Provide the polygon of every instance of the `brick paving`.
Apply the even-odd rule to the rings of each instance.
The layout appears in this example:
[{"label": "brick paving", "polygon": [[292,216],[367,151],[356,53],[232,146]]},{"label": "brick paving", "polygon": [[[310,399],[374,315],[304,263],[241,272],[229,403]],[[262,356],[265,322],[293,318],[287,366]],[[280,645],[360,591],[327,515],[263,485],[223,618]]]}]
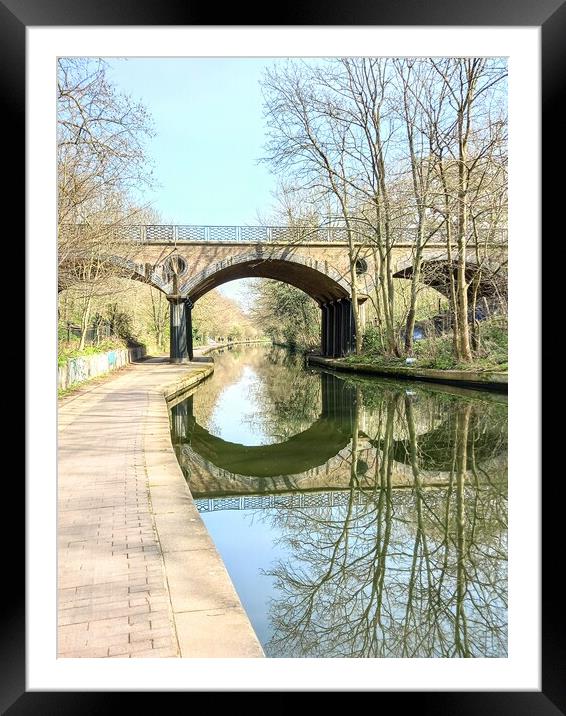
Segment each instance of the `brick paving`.
[{"label": "brick paving", "polygon": [[[59,406],[58,457],[58,657],[179,657],[179,649],[163,565],[163,559],[150,507],[148,479],[144,463],[143,440],[144,421],[147,414],[148,392],[139,385],[145,383],[152,367],[151,362],[134,365],[119,375],[83,394],[70,397]],[[169,366],[175,377],[188,369]]]},{"label": "brick paving", "polygon": [[164,394],[171,396],[196,385],[212,371],[210,364],[172,365],[161,358],[135,364],[105,381],[61,400],[58,412],[58,656],[127,658],[148,657],[264,657],[263,651],[221,559],[199,515],[172,448]]}]

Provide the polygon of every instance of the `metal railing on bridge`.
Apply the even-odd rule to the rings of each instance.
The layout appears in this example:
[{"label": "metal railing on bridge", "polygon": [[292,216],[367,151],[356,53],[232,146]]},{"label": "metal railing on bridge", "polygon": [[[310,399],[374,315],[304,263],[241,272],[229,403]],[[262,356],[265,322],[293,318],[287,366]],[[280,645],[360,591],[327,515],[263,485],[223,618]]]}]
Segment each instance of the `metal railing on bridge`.
[{"label": "metal railing on bridge", "polygon": [[275,243],[294,243],[308,240],[312,242],[346,242],[348,239],[346,230],[341,227],[326,227],[322,228],[310,227],[276,226],[203,226],[181,225],[149,225],[145,226],[128,226],[117,229],[123,238],[144,243],[215,242],[262,243],[268,242]]},{"label": "metal railing on bridge", "polygon": [[[288,243],[315,242],[328,243],[333,242],[348,243],[348,230],[343,226],[225,226],[171,225],[160,224],[158,225],[140,225],[102,226],[103,230],[116,240],[130,241],[140,243],[165,243],[192,242],[199,243],[212,242],[245,243]],[[372,230],[363,230],[356,226],[353,231],[355,241],[361,243],[370,241],[372,237]],[[498,229],[490,239],[490,243],[504,244],[507,240],[507,229]],[[398,243],[410,243],[414,240],[410,232],[404,232],[398,236]],[[60,232],[81,229],[82,225],[67,225],[60,228]],[[442,242],[440,235],[434,242]],[[97,229],[92,226],[87,229],[92,231]]]}]

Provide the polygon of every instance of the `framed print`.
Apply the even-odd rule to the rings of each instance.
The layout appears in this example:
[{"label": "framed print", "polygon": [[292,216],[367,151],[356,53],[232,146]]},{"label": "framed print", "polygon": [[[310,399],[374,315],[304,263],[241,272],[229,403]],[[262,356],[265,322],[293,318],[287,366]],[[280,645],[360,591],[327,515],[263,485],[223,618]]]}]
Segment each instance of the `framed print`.
[{"label": "framed print", "polygon": [[[566,714],[564,619],[558,604],[560,522],[551,512],[560,503],[560,480],[548,478],[542,487],[540,419],[541,220],[543,207],[548,225],[562,204],[557,195],[559,183],[549,179],[558,151],[549,138],[560,137],[566,7],[560,0],[534,4],[408,2],[364,8],[359,3],[324,8],[307,3],[279,10],[268,24],[244,9],[227,10],[222,24],[209,24],[208,10],[178,7],[166,1],[157,8],[145,1],[135,7],[83,5],[57,0],[47,6],[32,1],[0,0],[6,127],[26,149],[25,176],[9,183],[7,206],[21,206],[26,219],[26,591],[14,598],[3,620],[2,712],[17,713],[96,712],[108,698],[105,692],[159,691],[379,691],[416,705],[426,713]],[[68,268],[71,284],[87,265],[83,247],[65,267],[57,266],[57,245],[61,241],[61,198],[72,184],[77,204],[103,209],[84,195],[130,171],[129,182],[137,193],[144,178],[136,170],[143,142],[137,145],[136,131],[153,136],[135,94],[144,85],[179,87],[175,79],[190,71],[201,83],[189,100],[180,91],[170,91],[156,113],[180,115],[175,124],[179,134],[168,138],[169,181],[177,181],[178,205],[187,207],[192,225],[164,201],[161,214],[122,199],[120,181],[103,200],[105,223],[115,237],[114,216],[137,215],[123,225],[136,235],[142,254],[122,254],[123,235],[112,241],[112,269],[118,282],[137,273],[149,290],[165,293],[164,324],[153,294],[146,294],[156,338],[171,364],[191,363],[199,379],[183,385],[193,389],[212,372],[206,352],[269,339],[277,345],[280,326],[269,326],[266,318],[259,331],[244,309],[227,329],[234,303],[248,298],[221,292],[228,303],[207,304],[198,314],[197,299],[232,280],[283,281],[313,297],[321,311],[315,339],[321,347],[316,379],[306,373],[300,388],[287,364],[276,374],[263,367],[263,389],[274,405],[290,407],[289,390],[310,400],[317,408],[271,427],[256,423],[248,394],[235,391],[222,405],[225,412],[237,405],[247,416],[225,428],[218,410],[169,382],[167,424],[164,434],[155,412],[140,427],[130,420],[132,433],[119,434],[112,428],[112,414],[128,409],[123,392],[98,404],[99,419],[95,419],[95,393],[57,417],[57,343],[67,342],[72,352],[73,330],[83,351],[88,330],[102,344],[123,318],[117,298],[112,319],[90,299],[77,328],[77,312],[69,314],[62,325],[55,284],[60,288]],[[427,203],[423,213],[432,238],[460,225],[463,193],[483,192],[470,222],[480,232],[486,214],[506,212],[506,180],[493,178],[506,148],[507,89],[496,94],[503,78],[509,89],[509,543],[499,524],[507,519],[507,482],[504,497],[492,484],[490,470],[507,467],[507,402],[505,400],[505,440],[500,432],[497,399],[476,405],[470,393],[486,376],[466,377],[449,397],[441,395],[433,362],[423,373],[423,393],[402,384],[403,370],[411,370],[421,354],[413,345],[420,331],[432,330],[413,304],[403,315],[403,328],[380,334],[402,336],[404,363],[393,378],[402,382],[384,392],[378,405],[372,385],[338,380],[332,370],[361,346],[361,313],[370,324],[371,300],[360,299],[351,287],[375,274],[376,295],[385,290],[376,251],[349,255],[348,269],[332,252],[333,235],[346,245],[355,230],[335,218],[343,198],[355,190],[371,207],[362,202],[356,224],[389,231],[379,212],[395,204],[395,217],[412,211],[407,195],[423,186],[423,168],[436,161],[425,200],[418,194],[415,206]],[[257,142],[252,115],[239,121],[234,111],[238,103],[253,102],[255,75],[216,73],[210,61],[238,67],[261,60],[282,60],[262,82],[265,115],[271,134],[271,165],[297,166],[297,107],[306,96],[314,103],[316,81],[324,87],[312,114],[299,118],[310,142],[311,119],[318,129],[329,116],[333,123],[320,144],[313,140],[309,151],[323,157],[320,166],[329,167],[324,152],[343,126],[341,166],[362,166],[365,151],[379,166],[381,151],[371,141],[361,149],[360,135],[348,134],[352,119],[335,124],[340,108],[328,99],[348,90],[337,75],[326,77],[317,63],[321,58],[402,58],[379,76],[384,88],[395,71],[404,104],[387,99],[387,109],[405,116],[403,152],[412,157],[412,181],[398,180],[386,204],[371,205],[371,193],[358,192],[363,170],[351,170],[342,195],[335,188],[336,170],[327,171],[333,193],[323,222],[300,234],[311,219],[284,222],[298,233],[285,248],[281,224],[237,214],[238,203],[269,194],[267,173],[252,177],[252,171],[233,185],[229,197],[216,168],[223,161],[248,161],[239,149]],[[358,622],[350,618],[361,603],[350,599],[352,573],[345,567],[336,578],[307,540],[308,567],[321,576],[319,612],[312,606],[307,620],[304,605],[313,595],[305,588],[306,572],[299,565],[284,569],[281,563],[269,574],[278,583],[279,602],[269,592],[270,620],[281,630],[264,638],[265,614],[254,620],[250,614],[262,588],[259,583],[239,583],[228,565],[239,540],[249,550],[238,565],[253,564],[264,575],[271,568],[252,560],[253,546],[266,540],[260,506],[319,499],[317,520],[303,512],[281,512],[269,528],[280,537],[277,555],[294,555],[301,535],[316,531],[319,546],[335,539],[336,524],[321,528],[322,516],[341,501],[339,467],[334,482],[325,492],[317,487],[321,464],[325,471],[344,462],[345,445],[363,439],[365,451],[347,475],[359,482],[374,463],[376,476],[386,453],[392,454],[406,478],[416,480],[423,493],[412,503],[398,498],[388,530],[392,545],[388,553],[371,553],[368,582],[359,588],[359,595],[376,589],[389,606],[357,637]],[[494,255],[478,260],[477,280],[432,241],[417,262],[409,264],[393,243],[397,279],[427,276],[430,287],[452,286],[445,303],[434,297],[434,315],[447,316],[454,304],[454,318],[446,319],[455,336],[471,310],[475,324],[496,312],[500,294]],[[473,137],[478,164],[490,157],[468,184],[438,149],[443,141],[440,102],[452,119],[456,146],[463,148],[465,91],[459,96],[446,78],[453,71],[433,59],[488,58],[481,90],[490,130]],[[98,474],[98,461],[106,460],[106,473],[89,484],[88,498],[99,512],[82,526],[73,512],[62,532],[62,489],[68,510],[85,509],[78,485],[63,480],[56,448],[67,445],[56,427],[59,420],[91,425],[100,445],[82,453],[78,432],[66,438],[76,461],[73,475]],[[86,162],[75,146],[81,141],[81,107],[75,92],[97,84],[98,96],[84,100],[101,111],[114,113],[123,131],[97,144]],[[471,533],[489,535],[475,544],[460,532],[465,488],[453,487],[454,464],[490,487]],[[425,637],[419,615],[398,619],[394,602],[417,590],[426,604],[433,590],[440,604],[444,582],[454,579],[454,592]],[[439,483],[447,492],[446,511],[453,510],[441,537],[439,524],[429,524],[430,552],[421,522],[409,529],[404,511],[428,509],[428,488]],[[219,136],[217,149],[185,151],[184,126],[197,136],[215,125],[203,104],[214,106],[217,116],[230,115],[235,137]],[[141,447],[141,462],[130,458],[136,469],[153,474],[149,513],[139,506],[146,484],[132,488],[113,482],[133,442]],[[204,528],[198,548],[180,525],[179,514],[194,522],[200,520],[182,491],[182,510],[177,514],[170,495],[179,493],[179,482],[168,482],[169,456],[176,476],[190,485]],[[79,554],[88,539],[101,550],[110,548],[123,567],[92,565]],[[124,531],[105,523],[103,491],[125,505]],[[57,136],[71,146],[64,158],[76,173],[65,187],[57,179]],[[411,132],[429,125],[428,157],[415,159]],[[465,301],[459,315],[457,274],[477,288],[472,310]],[[314,207],[312,189],[320,184],[305,168],[297,198]],[[254,503],[258,522],[243,531],[235,510]],[[207,593],[188,596],[191,572],[214,582]],[[179,161],[201,161],[198,176],[190,180],[175,168],[172,156]],[[194,637],[199,643],[237,643],[237,648],[193,651],[184,645]],[[396,646],[379,649],[359,646],[376,640],[387,624]],[[368,527],[361,523],[352,562],[358,564],[365,554]],[[124,94],[114,98],[99,62],[104,57],[109,76],[123,82]],[[330,603],[324,580],[340,582],[345,601]],[[67,559],[71,570],[86,570],[80,587],[65,581]],[[306,59],[305,82],[282,62]],[[126,597],[113,603],[122,569],[128,573]],[[201,474],[213,475],[216,492],[194,487]],[[456,337],[458,359],[479,337]],[[57,617],[63,591],[76,618]],[[110,343],[105,371],[112,370],[122,354]],[[129,508],[135,503],[138,543],[132,544]],[[391,573],[410,575],[380,587],[386,564]],[[300,614],[302,635],[280,625]],[[89,231],[89,219],[74,219],[75,236]],[[303,480],[303,497],[291,492],[289,476]],[[147,423],[154,418],[151,435],[164,446],[149,450]],[[94,62],[81,80],[73,60]],[[205,511],[233,509],[221,524]],[[207,328],[201,315],[221,313],[222,320]],[[335,543],[333,559],[344,559],[349,546]],[[539,193],[540,156],[545,156],[544,192]],[[465,552],[475,579],[462,578]],[[21,586],[24,560],[9,584]],[[67,552],[56,546],[61,534],[69,534]],[[124,630],[112,633],[114,641],[103,641],[121,618]],[[389,435],[382,433],[383,415],[391,416]],[[303,87],[289,110],[289,90]],[[248,488],[242,477],[253,477],[262,489]],[[101,604],[102,610],[94,627],[88,616]],[[325,627],[324,603],[336,620]],[[347,61],[344,66],[350,85],[357,80]],[[184,381],[186,366],[168,366]],[[373,326],[388,325],[377,308]],[[458,360],[448,365],[453,375],[463,370]],[[508,594],[497,585],[507,583],[507,547],[509,551]],[[268,259],[259,242],[271,241]],[[54,94],[69,99],[63,111]],[[403,437],[393,422],[403,416]],[[474,266],[465,243],[458,248]],[[445,205],[435,208],[436,197],[443,193]],[[456,636],[443,633],[445,619]],[[438,455],[437,441],[451,457]],[[191,110],[203,117],[192,125]],[[317,356],[308,357],[314,375]],[[127,153],[133,162],[127,165],[121,161]],[[401,153],[391,165],[401,167]],[[127,73],[119,62],[128,57]]]}]

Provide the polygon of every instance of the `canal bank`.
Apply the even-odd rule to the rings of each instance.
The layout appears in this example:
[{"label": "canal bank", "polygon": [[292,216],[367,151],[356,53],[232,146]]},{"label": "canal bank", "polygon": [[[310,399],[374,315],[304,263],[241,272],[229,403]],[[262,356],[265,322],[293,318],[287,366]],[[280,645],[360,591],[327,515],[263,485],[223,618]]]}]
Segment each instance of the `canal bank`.
[{"label": "canal bank", "polygon": [[166,400],[196,386],[214,371],[213,364],[170,365],[166,359],[151,359],[125,368],[124,372],[87,392],[60,402],[58,413],[58,657],[263,657],[263,652],[222,561],[198,513],[172,448]]},{"label": "canal bank", "polygon": [[309,355],[307,359],[309,364],[323,366],[334,370],[400,379],[404,379],[459,386],[484,390],[490,390],[507,393],[508,387],[508,375],[504,372],[489,372],[458,370],[440,370],[406,366],[401,366],[393,368],[362,363],[358,363],[344,360],[313,355]]}]

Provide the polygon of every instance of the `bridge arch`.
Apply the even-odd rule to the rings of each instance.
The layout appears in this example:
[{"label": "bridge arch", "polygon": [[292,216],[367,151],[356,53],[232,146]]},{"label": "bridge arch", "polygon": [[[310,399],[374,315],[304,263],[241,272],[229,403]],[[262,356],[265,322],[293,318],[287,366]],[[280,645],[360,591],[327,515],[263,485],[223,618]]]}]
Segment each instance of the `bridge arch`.
[{"label": "bridge arch", "polygon": [[294,247],[285,247],[275,250],[266,251],[260,246],[256,250],[235,255],[212,264],[191,277],[180,286],[179,293],[190,298],[193,303],[209,291],[227,282],[238,279],[256,277],[276,279],[292,285],[302,290],[310,296],[321,306],[331,301],[349,299],[351,291],[349,281],[325,261],[319,261],[296,253]]},{"label": "bridge arch", "polygon": [[175,294],[167,296],[170,302],[170,362],[180,363],[189,361],[193,359],[192,336],[192,309],[196,301],[208,292],[232,280],[254,277],[268,278],[281,281],[297,287],[313,298],[321,308],[321,353],[328,356],[343,356],[353,349],[355,342],[355,326],[352,307],[350,285],[347,279],[325,261],[299,255],[294,246],[268,247],[257,245],[253,250],[229,256],[210,265],[181,282]]}]

